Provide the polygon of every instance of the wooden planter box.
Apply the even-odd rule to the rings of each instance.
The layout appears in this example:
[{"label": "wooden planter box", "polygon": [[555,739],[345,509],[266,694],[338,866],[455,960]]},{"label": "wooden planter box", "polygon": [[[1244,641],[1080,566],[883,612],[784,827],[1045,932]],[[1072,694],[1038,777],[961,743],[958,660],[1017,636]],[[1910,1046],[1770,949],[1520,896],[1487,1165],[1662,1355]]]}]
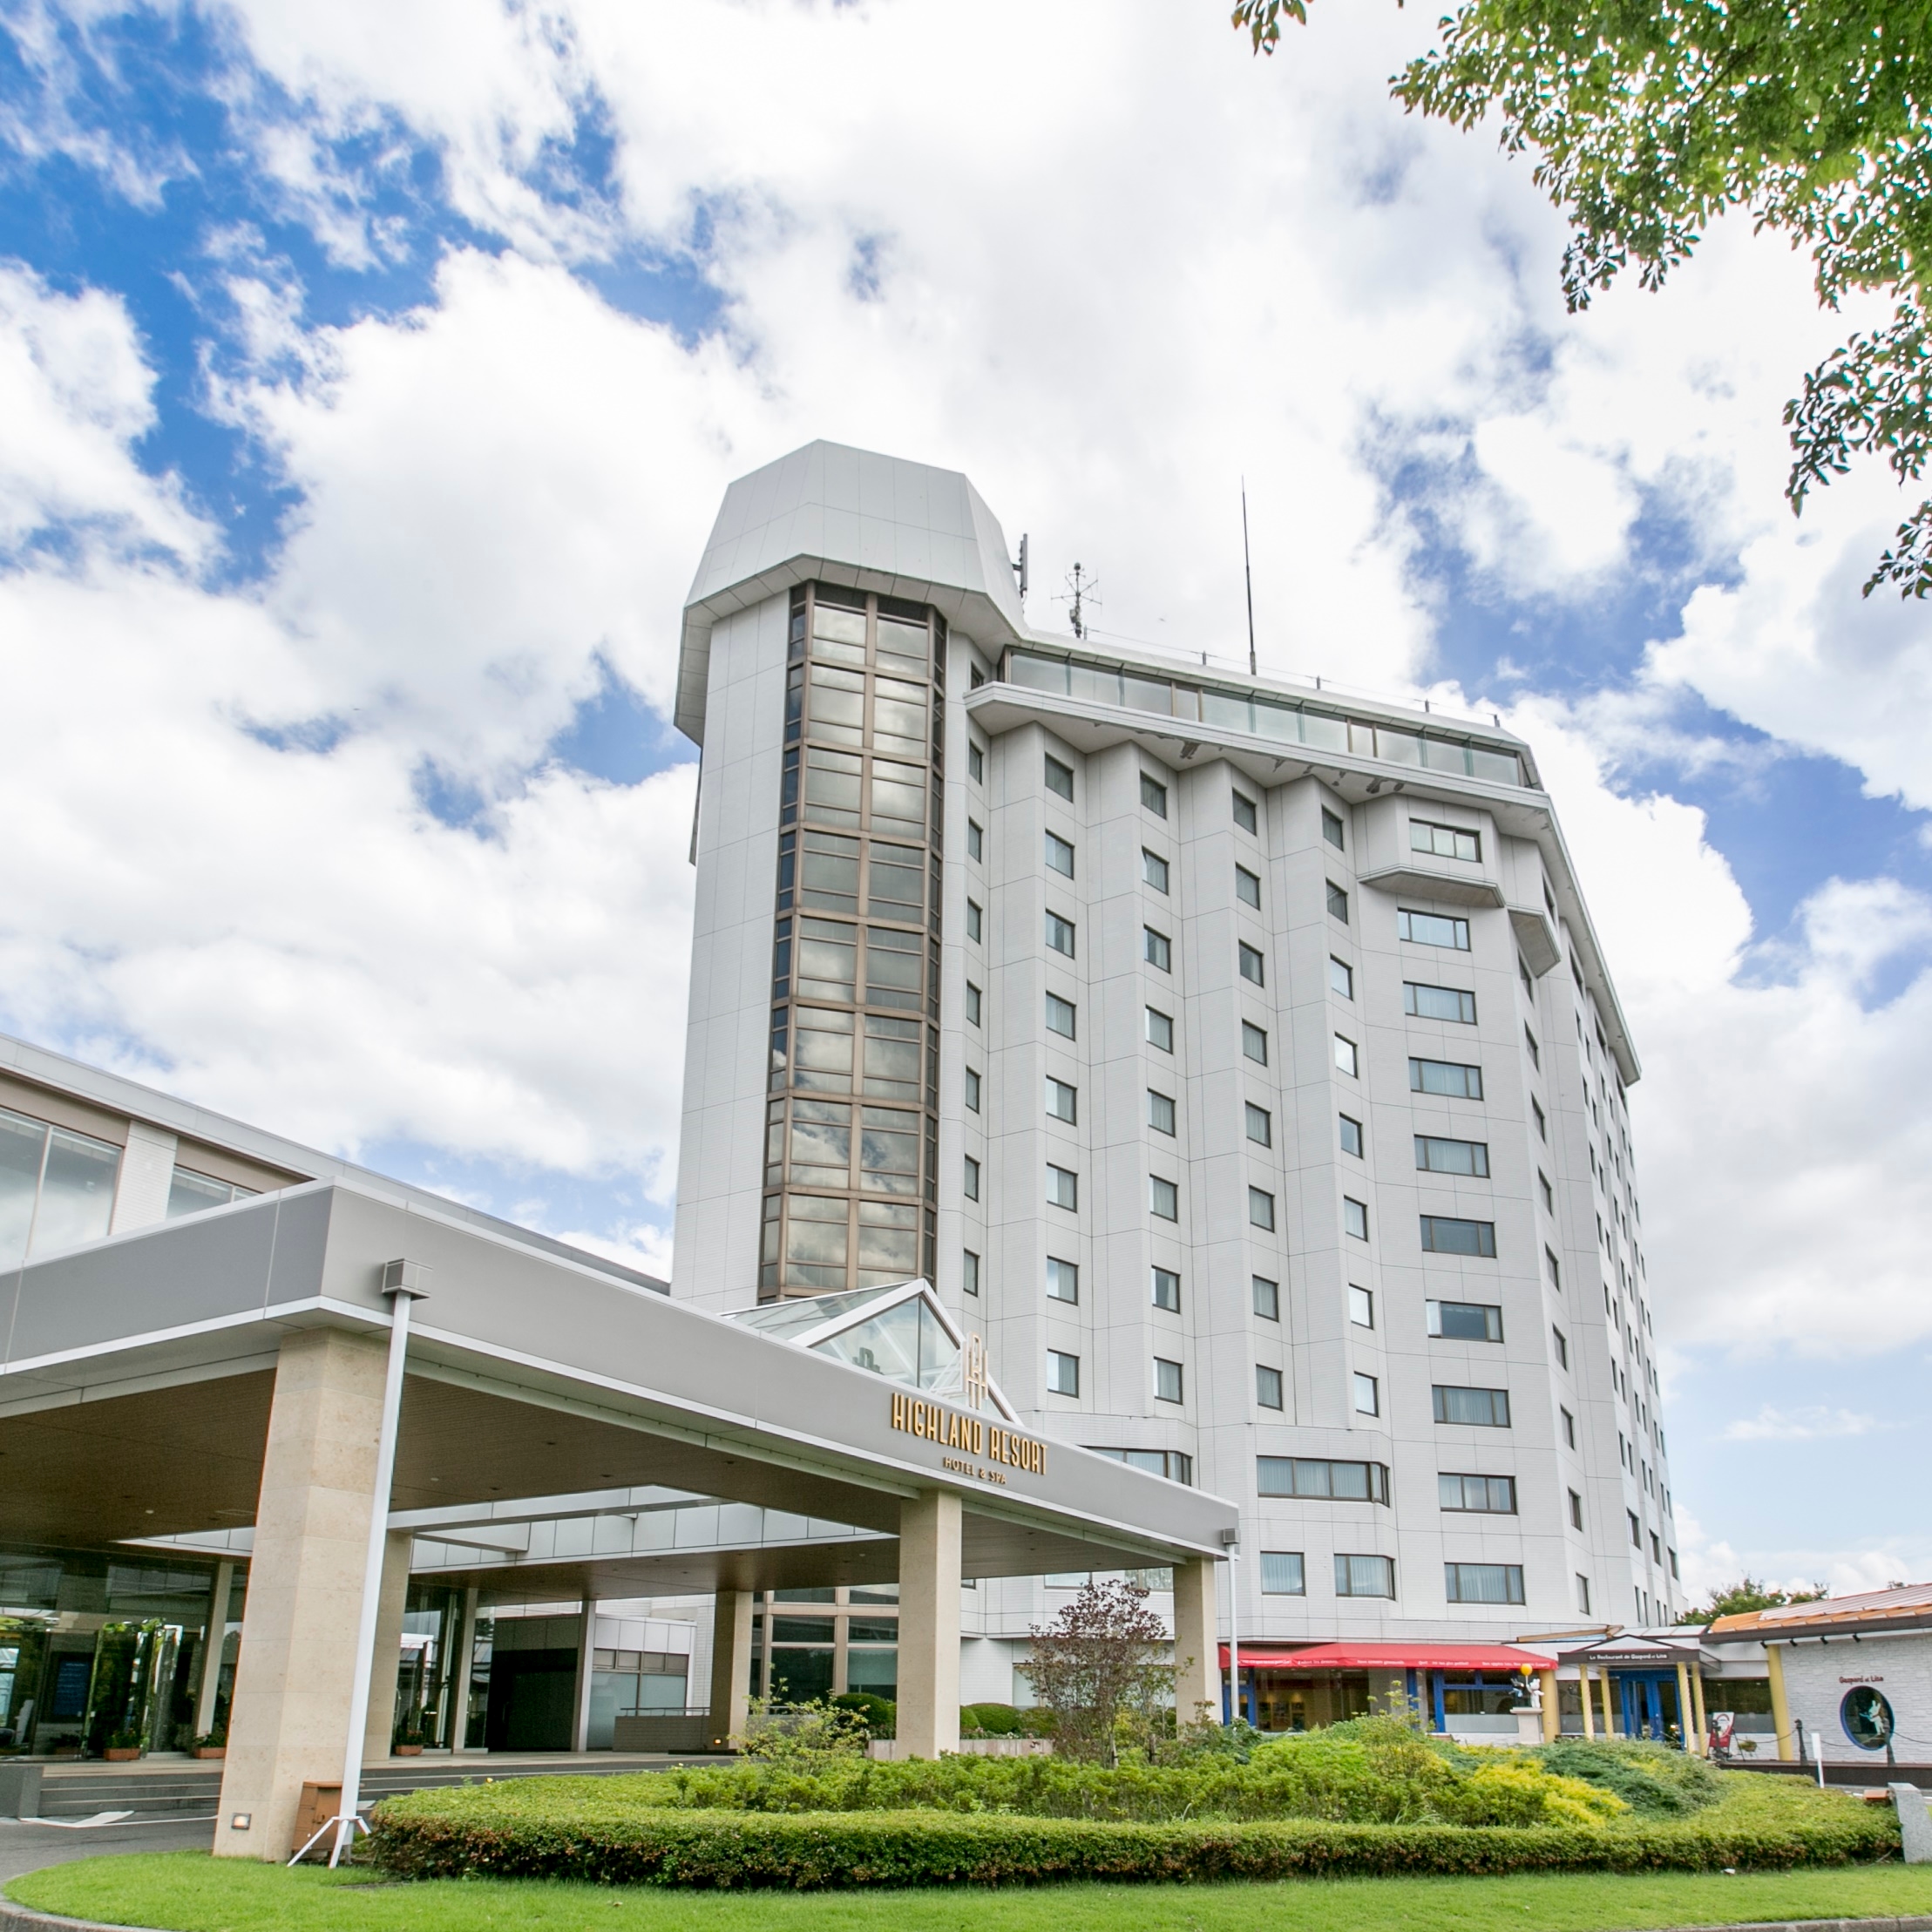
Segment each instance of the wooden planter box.
[{"label": "wooden planter box", "polygon": [[397,1744],[394,1748],[394,1756],[416,1756],[423,1754],[424,1747],[420,1744]]},{"label": "wooden planter box", "polygon": [[125,1762],[137,1760],[143,1755],[139,1747],[124,1747],[108,1746],[104,1751],[105,1760],[111,1762]]},{"label": "wooden planter box", "polygon": [[225,1746],[202,1746],[193,1748],[192,1754],[196,1759],[220,1759],[225,1758]]}]

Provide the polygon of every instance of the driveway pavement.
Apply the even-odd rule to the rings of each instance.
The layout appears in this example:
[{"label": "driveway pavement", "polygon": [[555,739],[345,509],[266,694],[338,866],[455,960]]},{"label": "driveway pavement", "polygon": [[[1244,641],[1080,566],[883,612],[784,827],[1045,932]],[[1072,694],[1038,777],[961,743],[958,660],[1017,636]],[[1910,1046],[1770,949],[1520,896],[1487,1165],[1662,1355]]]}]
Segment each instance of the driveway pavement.
[{"label": "driveway pavement", "polygon": [[129,1820],[98,1827],[64,1827],[33,1821],[0,1820],[0,1886],[17,1876],[48,1865],[81,1858],[138,1852],[212,1849],[214,1820],[209,1819],[162,1819],[146,1821]]}]

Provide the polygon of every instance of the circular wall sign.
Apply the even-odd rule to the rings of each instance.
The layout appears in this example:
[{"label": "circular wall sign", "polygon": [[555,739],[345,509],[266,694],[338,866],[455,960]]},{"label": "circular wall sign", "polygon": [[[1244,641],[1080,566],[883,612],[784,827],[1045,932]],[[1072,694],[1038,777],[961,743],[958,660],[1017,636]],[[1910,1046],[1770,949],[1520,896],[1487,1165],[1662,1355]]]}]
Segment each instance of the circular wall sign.
[{"label": "circular wall sign", "polygon": [[1891,1739],[1894,1729],[1894,1715],[1890,1705],[1883,1694],[1869,1685],[1855,1686],[1847,1692],[1840,1703],[1840,1719],[1847,1736],[1860,1748],[1874,1751],[1883,1748]]}]

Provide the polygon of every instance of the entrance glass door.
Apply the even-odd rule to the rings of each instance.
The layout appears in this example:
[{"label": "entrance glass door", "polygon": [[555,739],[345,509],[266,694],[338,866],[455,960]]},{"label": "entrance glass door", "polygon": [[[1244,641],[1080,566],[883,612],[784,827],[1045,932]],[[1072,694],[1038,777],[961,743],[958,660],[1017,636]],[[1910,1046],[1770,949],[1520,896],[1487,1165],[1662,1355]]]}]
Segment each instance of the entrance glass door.
[{"label": "entrance glass door", "polygon": [[1620,1702],[1621,1731],[1625,1737],[1680,1744],[1683,1735],[1675,1672],[1648,1671],[1616,1673]]}]

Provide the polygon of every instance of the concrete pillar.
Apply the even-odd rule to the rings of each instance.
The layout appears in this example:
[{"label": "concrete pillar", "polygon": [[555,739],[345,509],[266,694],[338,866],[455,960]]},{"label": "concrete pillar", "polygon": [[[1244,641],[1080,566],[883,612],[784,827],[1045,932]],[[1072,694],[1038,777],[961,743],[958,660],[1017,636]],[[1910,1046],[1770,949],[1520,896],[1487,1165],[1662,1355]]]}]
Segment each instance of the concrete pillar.
[{"label": "concrete pillar", "polygon": [[1602,1667],[1599,1672],[1604,1736],[1610,1739],[1616,1735],[1617,1728],[1612,1709],[1612,1694],[1611,1672],[1608,1665]]},{"label": "concrete pillar", "polygon": [[343,1770],[384,1392],[387,1340],[325,1327],[293,1332],[281,1345],[268,1437],[214,1851],[216,1855],[281,1861],[289,1856],[302,1784],[339,1782]]},{"label": "concrete pillar", "polygon": [[386,1537],[363,1750],[364,1763],[388,1761],[392,1757],[403,1633],[413,1536],[407,1531],[391,1531]]},{"label": "concrete pillar", "polygon": [[1177,1723],[1183,1728],[1203,1719],[1211,1722],[1217,1717],[1219,1703],[1217,1582],[1220,1565],[1210,1559],[1196,1558],[1174,1566],[1176,1705]]},{"label": "concrete pillar", "polygon": [[195,1698],[193,1732],[197,1738],[209,1732],[214,1724],[225,1644],[227,1622],[235,1565],[227,1560],[217,1564],[211,1592],[207,1626],[203,1643],[200,1679]]},{"label": "concrete pillar", "polygon": [[1556,1671],[1553,1667],[1538,1671],[1542,1691],[1542,1731],[1544,1743],[1555,1743],[1560,1736],[1561,1716]]},{"label": "concrete pillar", "polygon": [[1698,1739],[1696,1749],[1700,1756],[1709,1756],[1709,1731],[1704,1684],[1700,1668],[1692,1667],[1691,1675],[1691,1686]]},{"label": "concrete pillar", "polygon": [[1777,1755],[1781,1761],[1793,1761],[1797,1756],[1792,1718],[1786,1685],[1781,1649],[1775,1644],[1766,1644],[1768,1683],[1776,1739]]},{"label": "concrete pillar", "polygon": [[1587,1739],[1594,1739],[1596,1732],[1590,1673],[1587,1664],[1580,1663],[1577,1667],[1584,1735]]},{"label": "concrete pillar", "polygon": [[902,1755],[931,1759],[958,1748],[959,1668],[962,1510],[959,1496],[948,1492],[926,1491],[900,1505],[900,1602],[898,1659],[898,1740]]},{"label": "concrete pillar", "polygon": [[1695,1755],[1699,1748],[1695,1727],[1695,1714],[1691,1701],[1690,1673],[1681,1657],[1675,1664],[1678,1695],[1679,1726],[1683,1746],[1686,1752]]},{"label": "concrete pillar", "polygon": [[579,1628],[578,1660],[574,1688],[574,1706],[570,1749],[578,1754],[588,1750],[588,1732],[594,1669],[595,1608],[593,1600],[586,1599],[582,1603]]},{"label": "concrete pillar", "polygon": [[755,1596],[748,1591],[719,1590],[715,1596],[707,1739],[709,1749],[729,1750],[732,1738],[743,1736],[748,1720],[751,1682],[751,1635]]},{"label": "concrete pillar", "polygon": [[454,1755],[468,1751],[466,1738],[477,1619],[478,1590],[472,1585],[464,1591],[452,1657],[447,1674],[451,1683],[450,1749]]}]

